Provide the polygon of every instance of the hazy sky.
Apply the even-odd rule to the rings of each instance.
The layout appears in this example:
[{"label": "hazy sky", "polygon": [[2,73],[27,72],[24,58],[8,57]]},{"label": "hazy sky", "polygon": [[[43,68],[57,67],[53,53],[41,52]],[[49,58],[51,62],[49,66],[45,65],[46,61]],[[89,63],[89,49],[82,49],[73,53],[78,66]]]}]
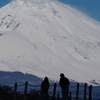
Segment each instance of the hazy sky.
[{"label": "hazy sky", "polygon": [[[100,22],[100,9],[99,11],[100,7],[100,0],[57,0],[63,3],[71,5],[73,7],[74,7],[79,10],[83,12],[93,18]],[[5,5],[11,1],[12,0],[0,0],[0,7],[1,7]]]}]

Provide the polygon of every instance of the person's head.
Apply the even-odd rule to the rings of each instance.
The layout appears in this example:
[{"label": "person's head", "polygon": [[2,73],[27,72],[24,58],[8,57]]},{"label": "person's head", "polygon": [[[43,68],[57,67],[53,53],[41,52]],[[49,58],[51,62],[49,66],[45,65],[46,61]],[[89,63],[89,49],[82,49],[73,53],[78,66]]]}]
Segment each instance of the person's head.
[{"label": "person's head", "polygon": [[63,73],[61,73],[60,76],[61,78],[65,77]]},{"label": "person's head", "polygon": [[44,80],[47,81],[48,81],[48,77],[45,77]]}]

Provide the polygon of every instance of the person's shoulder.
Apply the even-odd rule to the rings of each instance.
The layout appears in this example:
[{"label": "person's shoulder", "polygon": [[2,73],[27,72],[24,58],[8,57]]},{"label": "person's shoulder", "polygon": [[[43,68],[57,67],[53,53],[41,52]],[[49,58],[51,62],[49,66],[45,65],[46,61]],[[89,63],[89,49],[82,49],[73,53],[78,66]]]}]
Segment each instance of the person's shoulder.
[{"label": "person's shoulder", "polygon": [[66,77],[65,78],[66,80],[70,80]]},{"label": "person's shoulder", "polygon": [[42,81],[41,84],[44,84],[44,81]]},{"label": "person's shoulder", "polygon": [[68,83],[69,81],[69,79],[65,77],[65,79]]},{"label": "person's shoulder", "polygon": [[70,83],[69,79],[65,77],[66,79],[67,84],[69,85]]}]

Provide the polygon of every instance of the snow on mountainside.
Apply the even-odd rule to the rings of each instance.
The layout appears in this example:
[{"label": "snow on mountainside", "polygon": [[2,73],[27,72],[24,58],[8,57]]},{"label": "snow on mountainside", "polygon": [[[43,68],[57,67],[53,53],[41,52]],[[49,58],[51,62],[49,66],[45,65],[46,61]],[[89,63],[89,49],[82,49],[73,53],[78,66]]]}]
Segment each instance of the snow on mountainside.
[{"label": "snow on mountainside", "polygon": [[94,20],[79,12],[74,9],[55,0],[13,0],[12,2],[0,9],[0,64],[0,71],[12,71],[10,72],[17,71],[32,74],[37,76],[40,77],[48,76],[50,78],[54,80],[59,80],[59,74],[62,72],[70,79],[80,82],[84,82],[91,83],[95,81],[96,82],[100,84],[100,78],[99,80],[100,72],[100,23]]}]

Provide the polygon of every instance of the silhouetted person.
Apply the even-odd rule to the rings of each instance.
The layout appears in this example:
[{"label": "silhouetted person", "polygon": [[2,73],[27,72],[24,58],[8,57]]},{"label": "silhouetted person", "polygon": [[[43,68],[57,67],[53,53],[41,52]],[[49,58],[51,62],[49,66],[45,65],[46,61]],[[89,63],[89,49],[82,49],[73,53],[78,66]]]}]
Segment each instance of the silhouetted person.
[{"label": "silhouetted person", "polygon": [[50,86],[50,84],[48,78],[49,77],[45,77],[42,83],[41,84],[41,90],[42,96],[42,100],[48,100],[48,90]]},{"label": "silhouetted person", "polygon": [[61,86],[62,92],[63,100],[69,100],[68,94],[69,90],[69,83],[70,85],[69,79],[65,77],[63,73],[61,73],[60,76],[59,85]]}]

